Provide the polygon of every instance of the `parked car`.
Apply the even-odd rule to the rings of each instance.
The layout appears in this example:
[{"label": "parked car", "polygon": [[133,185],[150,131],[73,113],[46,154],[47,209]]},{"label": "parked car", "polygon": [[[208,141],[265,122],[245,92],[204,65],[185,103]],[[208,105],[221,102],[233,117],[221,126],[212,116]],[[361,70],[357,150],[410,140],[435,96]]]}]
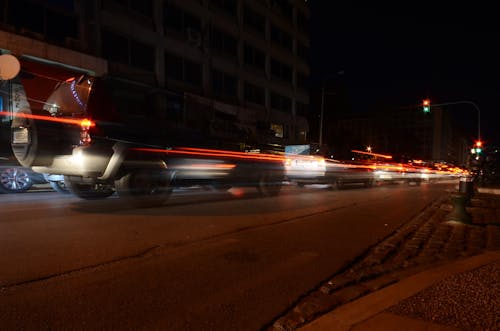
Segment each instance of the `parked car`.
[{"label": "parked car", "polygon": [[0,193],[18,193],[27,191],[35,184],[40,184],[47,183],[43,175],[35,172],[28,168],[20,166],[15,159],[6,157],[0,157]]}]

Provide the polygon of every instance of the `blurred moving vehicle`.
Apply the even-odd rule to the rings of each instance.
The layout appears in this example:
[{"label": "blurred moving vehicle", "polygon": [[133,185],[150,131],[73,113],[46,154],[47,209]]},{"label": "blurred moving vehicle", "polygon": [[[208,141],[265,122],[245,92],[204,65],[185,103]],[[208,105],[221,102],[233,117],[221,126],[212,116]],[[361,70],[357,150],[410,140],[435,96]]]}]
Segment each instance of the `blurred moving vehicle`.
[{"label": "blurred moving vehicle", "polygon": [[144,91],[142,103],[136,105],[141,110],[140,114],[119,96],[141,93],[136,86],[127,86],[128,90],[115,90],[124,82],[82,75],[59,83],[40,109],[25,107],[13,113],[11,146],[15,156],[22,165],[47,175],[56,174],[63,175],[66,187],[76,196],[86,199],[96,199],[105,198],[117,192],[120,198],[136,207],[161,205],[169,196],[174,186],[197,185],[209,185],[226,188],[235,185],[255,186],[262,195],[269,196],[279,194],[284,176],[283,157],[279,155],[213,148],[213,146],[224,146],[221,141],[213,141],[199,132],[169,125],[167,121],[159,119],[149,108],[151,101],[151,90]]},{"label": "blurred moving vehicle", "polygon": [[310,155],[310,145],[291,145],[289,146],[285,146],[285,173],[287,180],[296,182],[300,186],[307,184],[324,183],[326,178],[326,161],[322,156]]},{"label": "blurred moving vehicle", "polygon": [[285,146],[285,155],[286,159],[285,166],[286,176],[288,180],[296,183],[300,186],[307,184],[327,184],[342,189],[347,185],[358,184],[362,184],[367,187],[373,186],[374,180],[373,166],[364,162],[350,161],[342,161],[330,159],[319,155],[314,155],[321,150],[312,144],[306,144],[304,145],[291,145]]},{"label": "blurred moving vehicle", "polygon": [[11,158],[5,157],[0,157],[0,193],[19,193],[27,191],[35,184],[42,184],[47,183],[43,175],[35,172],[28,168],[20,166],[18,162]]}]

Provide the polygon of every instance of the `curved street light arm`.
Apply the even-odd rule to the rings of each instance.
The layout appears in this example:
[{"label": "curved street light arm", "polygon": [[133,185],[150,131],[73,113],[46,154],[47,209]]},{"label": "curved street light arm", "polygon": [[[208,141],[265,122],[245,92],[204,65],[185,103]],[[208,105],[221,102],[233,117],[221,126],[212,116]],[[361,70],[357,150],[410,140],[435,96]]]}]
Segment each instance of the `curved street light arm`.
[{"label": "curved street light arm", "polygon": [[479,141],[481,139],[480,128],[480,110],[476,103],[466,100],[461,100],[463,101],[448,102],[444,103],[434,104],[434,106],[442,106],[458,104],[469,104],[473,106],[478,113],[478,137]]}]

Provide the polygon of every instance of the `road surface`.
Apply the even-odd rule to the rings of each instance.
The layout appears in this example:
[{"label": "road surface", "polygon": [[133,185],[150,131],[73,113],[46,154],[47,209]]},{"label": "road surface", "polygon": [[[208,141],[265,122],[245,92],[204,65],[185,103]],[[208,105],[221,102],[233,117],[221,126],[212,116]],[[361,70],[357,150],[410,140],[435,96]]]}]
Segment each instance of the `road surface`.
[{"label": "road surface", "polygon": [[228,192],[178,192],[161,208],[136,209],[122,205],[117,197],[101,201],[86,201],[53,192],[39,192],[0,196],[0,329],[8,330],[260,330],[270,323],[302,296],[326,279],[346,266],[368,248],[390,234],[450,188],[452,184],[424,184],[420,186],[390,185],[371,188],[355,188],[338,191],[314,187],[304,188],[286,187],[278,197],[258,198],[253,190],[233,189]]}]

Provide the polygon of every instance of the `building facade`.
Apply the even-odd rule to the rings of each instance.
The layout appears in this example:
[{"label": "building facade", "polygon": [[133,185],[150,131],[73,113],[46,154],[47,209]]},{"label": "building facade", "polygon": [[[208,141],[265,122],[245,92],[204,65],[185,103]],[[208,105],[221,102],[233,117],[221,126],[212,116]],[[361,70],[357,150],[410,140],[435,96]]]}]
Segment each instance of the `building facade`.
[{"label": "building facade", "polygon": [[[305,115],[310,100],[306,84],[310,71],[308,61],[309,44],[308,25],[310,13],[306,1],[272,0],[84,0],[52,1],[24,0],[2,0],[0,4],[0,48],[3,53],[11,53],[19,58],[23,66],[31,67],[31,72],[54,81],[65,77],[47,69],[33,68],[33,62],[67,71],[114,77],[115,93],[121,94],[121,107],[133,118],[152,112],[171,126],[187,127],[224,138],[279,146],[306,141],[309,128]],[[43,101],[43,95],[36,96]]]}]

